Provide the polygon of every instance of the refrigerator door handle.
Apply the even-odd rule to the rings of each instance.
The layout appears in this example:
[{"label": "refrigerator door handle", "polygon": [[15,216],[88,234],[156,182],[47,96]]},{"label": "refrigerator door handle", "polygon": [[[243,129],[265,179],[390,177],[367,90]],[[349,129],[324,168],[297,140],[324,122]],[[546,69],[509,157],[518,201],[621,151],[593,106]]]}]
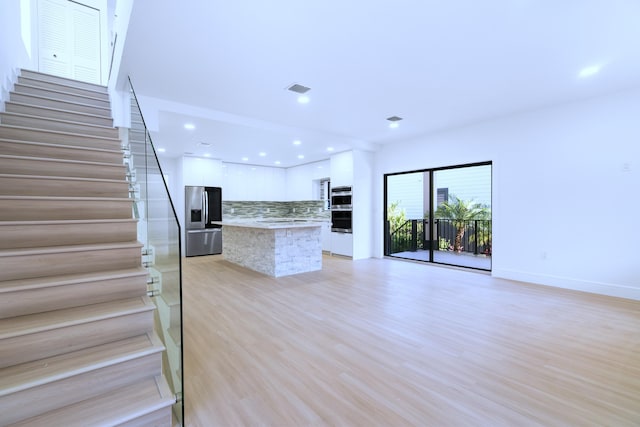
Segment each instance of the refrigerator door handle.
[{"label": "refrigerator door handle", "polygon": [[208,194],[205,187],[204,193],[203,191],[204,203],[204,207],[205,229],[209,223],[208,200]]}]

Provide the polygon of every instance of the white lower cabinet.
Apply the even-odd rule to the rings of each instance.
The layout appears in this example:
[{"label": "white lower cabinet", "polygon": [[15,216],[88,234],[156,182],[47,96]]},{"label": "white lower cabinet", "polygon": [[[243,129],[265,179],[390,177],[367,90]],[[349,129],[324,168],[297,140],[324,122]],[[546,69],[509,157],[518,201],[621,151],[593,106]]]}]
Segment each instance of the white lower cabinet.
[{"label": "white lower cabinet", "polygon": [[331,252],[335,254],[340,255],[352,257],[353,255],[353,235],[349,233],[345,233],[331,232]]}]

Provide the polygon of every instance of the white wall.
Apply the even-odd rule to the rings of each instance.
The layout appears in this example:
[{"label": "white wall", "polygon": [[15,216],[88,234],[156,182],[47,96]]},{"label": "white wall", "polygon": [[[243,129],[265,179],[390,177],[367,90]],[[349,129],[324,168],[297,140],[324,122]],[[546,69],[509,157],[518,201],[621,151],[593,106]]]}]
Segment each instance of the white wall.
[{"label": "white wall", "polygon": [[[377,172],[374,203],[382,207],[382,175],[387,173],[493,160],[493,276],[639,299],[640,299],[640,264],[637,260],[640,235],[638,220],[640,209],[640,88],[627,92],[508,117],[383,147],[376,155]],[[376,209],[376,218],[376,256],[383,255],[382,209]]]},{"label": "white wall", "polygon": [[[366,258],[370,258],[374,256],[374,247],[375,225],[374,221],[375,215],[382,205],[374,205],[373,200],[374,188],[373,184],[374,168],[374,156],[372,152],[357,150],[352,150],[354,180],[353,181],[353,195],[352,199],[353,207],[352,225],[353,229],[353,260]],[[382,218],[379,223],[382,224]]]},{"label": "white wall", "polygon": [[0,108],[4,109],[4,103],[8,98],[8,94],[12,89],[20,68],[35,69],[35,64],[32,58],[33,46],[33,20],[35,20],[35,3],[30,0],[11,0],[9,1],[0,1]]},{"label": "white wall", "polygon": [[314,200],[319,198],[318,190],[313,186],[316,185],[318,180],[330,177],[330,160],[316,162],[286,169],[286,200],[290,201],[303,200]]}]

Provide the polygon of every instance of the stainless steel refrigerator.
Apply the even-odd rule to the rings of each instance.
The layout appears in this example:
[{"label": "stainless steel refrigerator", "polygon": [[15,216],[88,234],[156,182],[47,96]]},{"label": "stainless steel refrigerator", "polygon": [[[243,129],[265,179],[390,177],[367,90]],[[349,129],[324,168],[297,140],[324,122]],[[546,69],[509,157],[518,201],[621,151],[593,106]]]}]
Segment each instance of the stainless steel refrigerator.
[{"label": "stainless steel refrigerator", "polygon": [[212,221],[222,221],[222,213],[221,188],[217,187],[191,186],[185,186],[185,224],[186,256],[193,256],[214,254],[218,254],[222,253],[222,233],[221,226],[212,224]]}]

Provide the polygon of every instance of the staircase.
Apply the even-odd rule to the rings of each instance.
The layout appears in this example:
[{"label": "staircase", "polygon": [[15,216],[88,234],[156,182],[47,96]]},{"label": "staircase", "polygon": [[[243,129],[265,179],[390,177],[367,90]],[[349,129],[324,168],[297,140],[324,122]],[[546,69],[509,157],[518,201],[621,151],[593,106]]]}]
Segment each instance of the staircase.
[{"label": "staircase", "polygon": [[39,426],[96,426],[100,425],[153,426],[171,425],[175,398],[161,372],[165,348],[154,330],[155,306],[147,295],[147,272],[141,265],[142,247],[137,238],[137,222],[132,215],[132,206],[118,131],[112,125],[108,95],[104,87],[23,70],[0,118],[0,425]]}]

